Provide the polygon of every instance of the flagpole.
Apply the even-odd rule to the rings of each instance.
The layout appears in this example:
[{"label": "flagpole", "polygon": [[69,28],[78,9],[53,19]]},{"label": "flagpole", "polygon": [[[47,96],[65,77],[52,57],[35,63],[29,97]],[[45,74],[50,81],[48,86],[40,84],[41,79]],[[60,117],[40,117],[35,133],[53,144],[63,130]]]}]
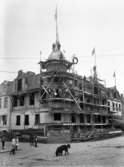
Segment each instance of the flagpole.
[{"label": "flagpole", "polygon": [[94,48],[92,52],[92,55],[94,55],[95,63],[95,68],[96,66],[96,57],[95,46],[94,47]]},{"label": "flagpole", "polygon": [[[41,69],[42,71],[41,62],[41,56],[42,52],[40,50],[40,78],[39,76],[40,82],[39,81],[40,85],[39,98],[41,95]],[[39,102],[39,114],[40,112],[40,100]]]},{"label": "flagpole", "polygon": [[58,33],[57,20],[57,3],[56,5],[56,11],[55,15],[56,23],[56,45],[57,43],[57,37]]},{"label": "flagpole", "polygon": [[115,79],[115,88],[116,86],[116,77],[115,70],[113,76]]},{"label": "flagpole", "polygon": [[[41,56],[42,52],[40,50],[40,63],[41,61]],[[41,73],[41,69],[42,71],[41,63],[40,65],[40,75]]]},{"label": "flagpole", "polygon": [[92,67],[90,70],[91,74],[91,78],[92,76]]},{"label": "flagpole", "polygon": [[[96,65],[96,50],[94,53],[95,63],[95,67]],[[95,49],[95,46],[94,47]]]},{"label": "flagpole", "polygon": [[116,86],[116,73],[115,75],[115,88]]}]

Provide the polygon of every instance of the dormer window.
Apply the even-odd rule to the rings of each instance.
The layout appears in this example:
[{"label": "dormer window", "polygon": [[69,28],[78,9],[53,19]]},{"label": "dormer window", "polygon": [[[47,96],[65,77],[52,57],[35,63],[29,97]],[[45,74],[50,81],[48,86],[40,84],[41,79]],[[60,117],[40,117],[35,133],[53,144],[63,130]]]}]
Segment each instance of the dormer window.
[{"label": "dormer window", "polygon": [[108,90],[107,93],[108,97],[110,97],[110,92]]},{"label": "dormer window", "polygon": [[114,98],[117,98],[116,93],[115,91],[114,94]]}]

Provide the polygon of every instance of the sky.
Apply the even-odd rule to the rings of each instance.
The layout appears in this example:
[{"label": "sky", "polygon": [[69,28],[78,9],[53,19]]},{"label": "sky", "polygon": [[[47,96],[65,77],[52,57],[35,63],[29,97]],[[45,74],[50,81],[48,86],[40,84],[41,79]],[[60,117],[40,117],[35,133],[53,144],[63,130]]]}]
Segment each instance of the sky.
[{"label": "sky", "polygon": [[[124,68],[124,0],[0,0],[0,84],[5,80],[12,81],[16,78],[19,70],[23,70],[23,72],[32,71],[38,74],[40,70],[38,62],[40,61],[40,51],[42,52],[41,59],[43,62],[47,59],[52,51],[52,45],[56,39],[56,28],[55,15],[56,3],[57,5],[57,19],[59,39],[61,46],[61,51],[65,50],[65,56],[67,60],[72,60],[72,55],[75,54],[79,61],[75,68],[77,74],[88,77],[93,73],[92,70],[95,63],[95,58],[96,55],[96,63],[98,75],[99,78],[105,80],[107,87],[111,87],[116,86],[120,93],[124,94],[124,74],[123,76]],[[95,47],[95,56],[91,53]],[[113,76],[115,70],[115,78]]]}]

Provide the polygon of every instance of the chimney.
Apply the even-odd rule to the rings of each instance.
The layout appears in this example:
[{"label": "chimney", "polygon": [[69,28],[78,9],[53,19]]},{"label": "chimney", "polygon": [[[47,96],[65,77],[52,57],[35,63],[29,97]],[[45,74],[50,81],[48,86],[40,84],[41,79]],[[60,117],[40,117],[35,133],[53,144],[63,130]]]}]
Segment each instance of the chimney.
[{"label": "chimney", "polygon": [[18,73],[18,77],[22,77],[23,70],[19,70]]}]

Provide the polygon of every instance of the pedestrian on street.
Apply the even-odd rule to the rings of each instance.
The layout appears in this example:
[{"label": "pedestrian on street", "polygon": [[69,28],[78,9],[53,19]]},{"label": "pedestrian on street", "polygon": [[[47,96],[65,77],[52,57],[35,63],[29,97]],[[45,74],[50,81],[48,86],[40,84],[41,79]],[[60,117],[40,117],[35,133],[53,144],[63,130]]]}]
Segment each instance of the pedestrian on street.
[{"label": "pedestrian on street", "polygon": [[19,144],[19,139],[17,135],[16,140],[16,148],[15,148],[17,151]]},{"label": "pedestrian on street", "polygon": [[37,147],[37,135],[34,136],[35,147]]},{"label": "pedestrian on street", "polygon": [[14,136],[12,140],[12,148],[10,152],[11,155],[13,152],[13,156],[15,154],[16,144],[16,136]]},{"label": "pedestrian on street", "polygon": [[3,150],[5,146],[5,142],[6,140],[5,135],[3,135],[1,139],[2,143],[2,148]]}]

